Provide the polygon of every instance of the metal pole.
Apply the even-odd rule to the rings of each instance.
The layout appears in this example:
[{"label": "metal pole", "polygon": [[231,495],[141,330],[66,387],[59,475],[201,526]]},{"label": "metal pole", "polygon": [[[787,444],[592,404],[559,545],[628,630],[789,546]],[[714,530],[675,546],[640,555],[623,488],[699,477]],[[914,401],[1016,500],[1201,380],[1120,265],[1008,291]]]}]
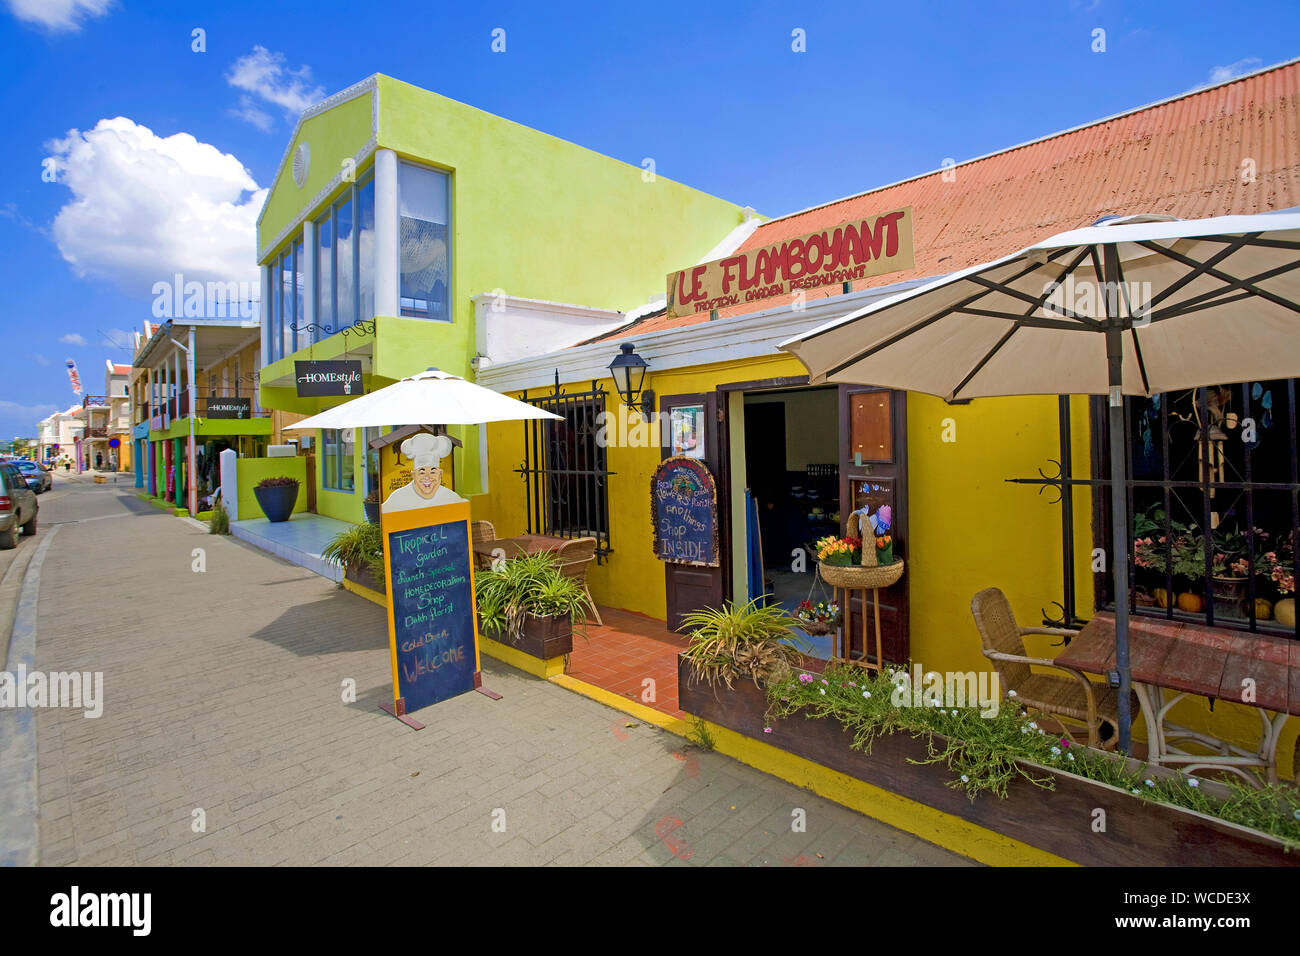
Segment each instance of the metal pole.
[{"label": "metal pole", "polygon": [[[1108,370],[1109,400],[1109,433],[1111,468],[1112,548],[1110,563],[1114,582],[1116,637],[1116,663],[1119,679],[1118,717],[1119,721],[1118,751],[1128,754],[1131,749],[1131,681],[1128,633],[1129,627],[1129,592],[1127,551],[1126,476],[1127,449],[1124,444],[1124,411],[1122,381],[1122,349],[1123,325],[1129,319],[1110,314],[1105,334]],[[1116,246],[1110,243],[1103,248],[1105,281],[1101,295],[1102,301],[1116,301],[1108,295],[1110,289],[1117,288],[1119,261]]]},{"label": "metal pole", "polygon": [[189,330],[187,356],[187,389],[189,400],[188,416],[189,420],[188,482],[189,489],[188,506],[191,518],[198,515],[197,502],[197,488],[195,426],[196,404],[195,362],[195,329],[192,325]]}]

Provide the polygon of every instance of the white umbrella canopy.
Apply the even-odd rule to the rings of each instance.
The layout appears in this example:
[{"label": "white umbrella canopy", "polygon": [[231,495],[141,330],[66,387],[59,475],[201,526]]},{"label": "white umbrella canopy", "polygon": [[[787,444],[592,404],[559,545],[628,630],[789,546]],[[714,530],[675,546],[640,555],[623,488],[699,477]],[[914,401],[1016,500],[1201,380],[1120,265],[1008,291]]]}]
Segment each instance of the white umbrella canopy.
[{"label": "white umbrella canopy", "polygon": [[465,425],[531,419],[560,419],[560,416],[501,394],[435,368],[417,374],[286,427],[286,430],[335,429],[414,425]]},{"label": "white umbrella canopy", "polygon": [[[1110,388],[1104,335],[1084,335],[1118,325],[1123,331],[1122,387],[1125,394],[1145,395],[1209,384],[1292,377],[1300,367],[1300,213],[1276,213],[1191,220],[1138,216],[1062,233],[1007,257],[958,272],[827,323],[779,344],[809,367],[812,382],[870,383],[960,399],[1016,394],[1107,394]],[[1117,253],[1117,284],[1105,287],[1104,248]]]},{"label": "white umbrella canopy", "polygon": [[1184,220],[1156,215],[1117,217],[1058,235],[999,260],[966,269],[855,312],[779,344],[809,368],[811,383],[867,384],[930,393],[949,399],[1038,394],[1109,394],[1112,542],[1121,751],[1130,750],[1130,668],[1128,638],[1127,509],[1122,395],[1144,395],[1216,384],[1300,377],[1300,214],[1290,212]]}]

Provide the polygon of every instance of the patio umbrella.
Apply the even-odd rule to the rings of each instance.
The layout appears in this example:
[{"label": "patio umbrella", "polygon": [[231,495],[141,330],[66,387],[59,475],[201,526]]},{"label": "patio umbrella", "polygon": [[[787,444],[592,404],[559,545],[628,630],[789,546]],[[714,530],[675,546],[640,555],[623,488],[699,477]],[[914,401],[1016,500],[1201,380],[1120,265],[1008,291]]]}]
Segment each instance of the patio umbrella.
[{"label": "patio umbrella", "polygon": [[530,419],[561,419],[558,415],[501,394],[435,368],[427,370],[288,426],[285,430],[337,429],[430,424],[443,425],[464,425]]},{"label": "patio umbrella", "polygon": [[1190,220],[1152,215],[1109,217],[1089,227],[1062,233],[1007,257],[966,269],[839,318],[779,344],[809,368],[811,383],[867,384],[930,393],[948,399],[1037,394],[1108,394],[1113,556],[1121,750],[1129,750],[1130,726],[1127,559],[1125,458],[1122,395],[1142,395],[1216,384],[1300,376],[1300,214],[1287,212]]}]

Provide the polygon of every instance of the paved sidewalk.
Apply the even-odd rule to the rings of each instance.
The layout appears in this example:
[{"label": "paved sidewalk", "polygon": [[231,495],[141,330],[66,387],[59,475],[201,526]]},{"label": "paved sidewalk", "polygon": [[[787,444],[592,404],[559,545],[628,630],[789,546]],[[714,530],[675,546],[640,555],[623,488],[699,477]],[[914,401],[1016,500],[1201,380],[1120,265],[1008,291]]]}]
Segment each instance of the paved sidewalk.
[{"label": "paved sidewalk", "polygon": [[[427,728],[415,733],[376,709],[391,693],[384,610],[301,568],[142,505],[123,488],[117,515],[68,523],[52,543],[41,579],[36,660],[39,669],[104,672],[104,716],[93,720],[72,709],[38,711],[40,861],[44,864],[728,864],[970,864],[967,860],[716,754],[690,749],[681,739],[567,691],[484,658],[484,684],[505,696],[500,702],[472,692],[419,713]],[[794,810],[806,810],[806,833],[791,832]],[[344,681],[355,681],[356,703],[343,702]],[[203,549],[206,571],[192,571],[195,548]],[[89,513],[77,492],[68,512]]]}]

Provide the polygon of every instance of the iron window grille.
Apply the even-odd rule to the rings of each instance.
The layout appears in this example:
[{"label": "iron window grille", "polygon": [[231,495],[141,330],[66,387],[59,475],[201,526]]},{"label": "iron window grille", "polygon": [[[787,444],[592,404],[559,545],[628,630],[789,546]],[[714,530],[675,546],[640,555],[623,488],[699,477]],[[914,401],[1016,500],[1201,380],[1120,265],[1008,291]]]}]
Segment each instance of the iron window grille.
[{"label": "iron window grille", "polygon": [[602,564],[611,551],[608,510],[608,479],[613,473],[608,470],[605,444],[598,440],[604,419],[606,393],[593,381],[590,391],[565,393],[557,383],[552,394],[530,397],[525,390],[520,399],[559,416],[561,420],[533,420],[524,422],[524,461],[516,471],[526,481],[527,533],[543,533],[565,538],[595,537],[597,562]]},{"label": "iron window grille", "polygon": [[[1300,469],[1297,462],[1296,383],[1294,379],[1209,387],[1125,400],[1125,447],[1128,453],[1126,562],[1133,614],[1300,638],[1296,626],[1284,627],[1271,618],[1266,602],[1295,597],[1294,582],[1300,578]],[[1094,555],[1109,555],[1110,512],[1109,469],[1104,398],[1091,399],[1091,478],[1075,478],[1073,472],[1069,398],[1058,399],[1059,458],[1051,461],[1056,473],[1007,480],[1056,490],[1061,507],[1062,599],[1053,603],[1060,613],[1044,611],[1044,623],[1075,628],[1085,623],[1077,613],[1075,542],[1076,488],[1091,488]],[[1108,560],[1103,570],[1094,570],[1095,610],[1114,608],[1113,584]],[[1179,608],[1178,591],[1200,596]],[[1143,542],[1135,557],[1135,538]]]}]

